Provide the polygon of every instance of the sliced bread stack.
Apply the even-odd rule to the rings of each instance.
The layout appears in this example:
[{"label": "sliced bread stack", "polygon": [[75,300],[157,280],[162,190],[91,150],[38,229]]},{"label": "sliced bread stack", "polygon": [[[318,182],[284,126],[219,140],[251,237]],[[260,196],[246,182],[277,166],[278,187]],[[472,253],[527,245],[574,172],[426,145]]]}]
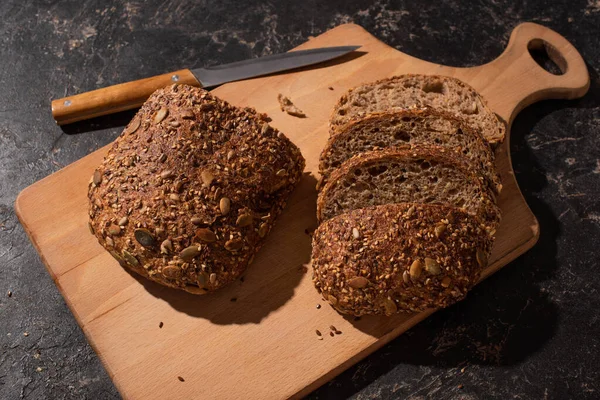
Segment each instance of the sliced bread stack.
[{"label": "sliced bread stack", "polygon": [[463,298],[478,279],[487,261],[501,216],[495,200],[502,187],[495,165],[492,146],[504,140],[505,127],[476,91],[457,79],[437,76],[403,75],[371,83],[352,89],[341,98],[335,108],[330,121],[330,138],[321,155],[317,217],[320,223],[313,238],[313,280],[316,287],[338,312],[356,315],[416,311],[447,306]]}]

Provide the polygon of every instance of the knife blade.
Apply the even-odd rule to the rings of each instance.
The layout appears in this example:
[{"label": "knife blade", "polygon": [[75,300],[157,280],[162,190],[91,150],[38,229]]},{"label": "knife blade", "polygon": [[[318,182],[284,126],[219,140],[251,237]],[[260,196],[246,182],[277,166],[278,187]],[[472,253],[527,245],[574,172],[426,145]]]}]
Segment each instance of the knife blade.
[{"label": "knife blade", "polygon": [[314,65],[340,57],[358,49],[361,46],[340,46],[332,47],[293,51],[211,67],[191,69],[185,69],[152,77],[115,85],[59,99],[52,101],[52,114],[58,125],[67,124],[87,119],[140,107],[149,96],[156,90],[173,83],[181,83],[204,88],[211,88],[225,83],[257,77],[304,67]]}]

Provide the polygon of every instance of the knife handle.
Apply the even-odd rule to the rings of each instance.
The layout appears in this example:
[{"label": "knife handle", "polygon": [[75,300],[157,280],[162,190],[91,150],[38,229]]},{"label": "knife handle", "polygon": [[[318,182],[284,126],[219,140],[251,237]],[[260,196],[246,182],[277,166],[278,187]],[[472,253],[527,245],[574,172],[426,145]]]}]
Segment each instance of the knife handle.
[{"label": "knife handle", "polygon": [[201,87],[200,83],[188,68],[173,72],[108,87],[59,99],[52,101],[52,114],[58,125],[62,125],[117,112],[136,108],[141,106],[154,91],[174,83],[178,83]]}]

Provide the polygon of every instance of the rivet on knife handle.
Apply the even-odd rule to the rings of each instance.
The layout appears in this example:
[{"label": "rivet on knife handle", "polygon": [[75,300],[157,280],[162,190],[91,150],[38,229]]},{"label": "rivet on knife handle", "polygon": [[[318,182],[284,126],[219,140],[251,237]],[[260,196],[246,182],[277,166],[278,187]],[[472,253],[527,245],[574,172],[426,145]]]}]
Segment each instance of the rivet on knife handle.
[{"label": "rivet on knife handle", "polygon": [[169,85],[173,83],[179,83],[197,86],[202,86],[188,68],[178,71],[130,82],[120,84],[52,101],[52,114],[58,125],[62,125],[87,119],[140,107],[155,90]]}]

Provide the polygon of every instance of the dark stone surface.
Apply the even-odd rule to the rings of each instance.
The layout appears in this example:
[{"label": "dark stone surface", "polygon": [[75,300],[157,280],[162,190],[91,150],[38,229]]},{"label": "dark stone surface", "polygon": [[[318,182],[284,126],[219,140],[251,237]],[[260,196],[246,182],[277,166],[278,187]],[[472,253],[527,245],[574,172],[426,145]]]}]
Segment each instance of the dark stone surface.
[{"label": "dark stone surface", "polygon": [[478,286],[465,302],[439,312],[310,395],[313,399],[338,398],[543,399],[600,398],[600,348],[598,242],[600,230],[600,153],[599,134],[600,3],[596,0],[560,1],[373,1],[201,1],[195,5],[182,1],[114,1],[89,0],[51,1],[3,0],[0,5],[0,281],[0,399],[74,398],[107,399],[120,397],[45,270],[14,214],[13,203],[20,190],[114,139],[127,116],[115,116],[61,130],[52,120],[49,103],[53,98],[198,64],[213,65],[287,50],[343,22],[357,22],[386,43],[419,58],[450,65],[476,65],[490,61],[502,52],[512,28],[522,20],[542,23],[560,32],[576,46],[588,63],[593,80],[589,95],[578,101],[543,101],[523,111],[513,124],[511,151],[517,179],[542,228],[538,246]]}]

